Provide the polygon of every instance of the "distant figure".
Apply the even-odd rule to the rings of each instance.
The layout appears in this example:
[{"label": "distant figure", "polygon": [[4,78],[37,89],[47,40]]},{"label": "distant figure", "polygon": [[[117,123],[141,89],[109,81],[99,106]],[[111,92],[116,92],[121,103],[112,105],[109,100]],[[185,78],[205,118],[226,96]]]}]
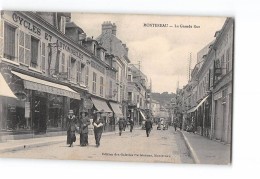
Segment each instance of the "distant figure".
[{"label": "distant figure", "polygon": [[102,135],[103,129],[103,123],[100,118],[101,116],[101,115],[98,111],[96,115],[97,115],[96,121],[93,122],[94,130],[95,139],[96,143],[96,147],[99,147],[100,145],[100,140]]},{"label": "distant figure", "polygon": [[67,144],[69,144],[69,147],[73,147],[73,142],[77,141],[76,140],[76,136],[75,134],[76,128],[76,124],[77,120],[73,112],[73,110],[69,110],[69,114],[67,118],[66,125],[67,123],[66,127],[67,125]]},{"label": "distant figure", "polygon": [[122,130],[124,129],[124,123],[125,123],[123,119],[124,118],[120,118],[118,122],[119,128],[119,136],[123,135],[122,134]]},{"label": "distant figure", "polygon": [[146,134],[148,138],[149,137],[152,127],[152,121],[148,118],[145,123]]},{"label": "distant figure", "polygon": [[123,128],[124,132],[127,126],[127,120],[125,119],[123,119]]},{"label": "distant figure", "polygon": [[174,127],[176,133],[177,125],[177,121],[175,119],[174,123]]},{"label": "distant figure", "polygon": [[134,122],[132,118],[129,120],[130,126],[130,132],[132,132],[134,124]]},{"label": "distant figure", "polygon": [[80,127],[79,131],[80,135],[80,145],[83,146],[89,145],[88,144],[88,126],[90,125],[90,121],[87,115],[86,117],[86,114],[88,113],[82,112],[81,117],[79,123],[80,121]]}]

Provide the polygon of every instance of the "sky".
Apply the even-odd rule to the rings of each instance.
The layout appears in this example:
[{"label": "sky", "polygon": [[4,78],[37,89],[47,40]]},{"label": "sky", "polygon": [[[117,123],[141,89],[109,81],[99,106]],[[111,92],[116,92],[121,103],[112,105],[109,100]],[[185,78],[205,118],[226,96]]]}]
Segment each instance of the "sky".
[{"label": "sky", "polygon": [[[72,13],[72,21],[74,22],[83,29],[87,36],[97,38],[101,33],[101,26],[104,21],[110,21],[117,25],[117,37],[125,43],[129,49],[128,55],[131,61],[131,63],[136,64],[141,60],[141,70],[152,82],[152,92],[174,92],[175,94],[179,80],[179,87],[186,85],[188,81],[188,63],[191,52],[192,67],[196,64],[197,58],[197,54],[201,49],[214,40],[215,32],[221,29],[225,21],[226,17],[212,17],[178,16],[135,15],[115,14],[98,14],[76,13]],[[146,23],[153,24],[168,24],[168,27],[143,27]],[[192,28],[181,28],[181,25],[192,26]],[[199,28],[194,28],[194,25],[199,26]],[[180,27],[175,27],[175,25]]]}]

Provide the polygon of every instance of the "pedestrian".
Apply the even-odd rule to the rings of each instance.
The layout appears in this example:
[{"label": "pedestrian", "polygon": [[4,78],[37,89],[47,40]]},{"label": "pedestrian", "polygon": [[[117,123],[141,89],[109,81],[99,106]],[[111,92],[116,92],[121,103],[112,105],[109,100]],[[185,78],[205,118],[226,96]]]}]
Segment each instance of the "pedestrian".
[{"label": "pedestrian", "polygon": [[77,141],[76,140],[76,136],[75,133],[77,125],[76,127],[76,124],[77,120],[73,112],[73,110],[69,110],[69,114],[67,118],[66,125],[67,123],[66,127],[67,125],[67,144],[69,144],[69,147],[73,147],[73,142]]},{"label": "pedestrian", "polygon": [[129,120],[130,126],[130,132],[132,132],[134,124],[134,122],[132,118]]},{"label": "pedestrian", "polygon": [[127,124],[127,120],[125,119],[123,119],[123,130],[125,131]]},{"label": "pedestrian", "polygon": [[122,130],[124,129],[124,122],[123,118],[120,118],[118,122],[119,128],[119,136],[123,135],[122,134]]},{"label": "pedestrian", "polygon": [[174,127],[176,133],[177,125],[177,121],[175,119],[174,123]]},{"label": "pedestrian", "polygon": [[152,127],[152,122],[149,118],[145,121],[145,125],[146,133],[147,137],[149,137]]},{"label": "pedestrian", "polygon": [[80,122],[79,120],[80,126],[79,132],[80,134],[80,146],[84,146],[88,145],[88,127],[90,124],[90,120],[88,116],[87,112],[82,112],[81,115]]},{"label": "pedestrian", "polygon": [[99,112],[97,112],[96,115],[97,116],[95,121],[93,122],[94,130],[95,139],[96,143],[96,147],[99,147],[100,145],[100,140],[102,135],[103,129],[103,121],[101,119],[101,113]]}]

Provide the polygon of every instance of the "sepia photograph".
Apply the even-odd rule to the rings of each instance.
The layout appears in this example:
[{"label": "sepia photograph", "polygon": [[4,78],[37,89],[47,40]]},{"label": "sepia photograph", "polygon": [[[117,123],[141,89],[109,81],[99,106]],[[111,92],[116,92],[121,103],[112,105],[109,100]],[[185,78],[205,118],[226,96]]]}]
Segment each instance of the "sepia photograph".
[{"label": "sepia photograph", "polygon": [[72,12],[25,11],[1,10],[0,27],[0,158],[72,160],[158,163],[232,165],[233,86],[234,46],[234,35],[235,21],[234,17],[156,15]]}]

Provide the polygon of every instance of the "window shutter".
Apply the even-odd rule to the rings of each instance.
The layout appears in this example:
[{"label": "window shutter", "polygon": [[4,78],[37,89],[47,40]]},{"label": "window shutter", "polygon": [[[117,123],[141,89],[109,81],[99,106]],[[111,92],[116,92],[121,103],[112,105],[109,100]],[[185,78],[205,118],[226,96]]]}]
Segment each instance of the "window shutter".
[{"label": "window shutter", "polygon": [[19,33],[19,62],[21,63],[25,63],[24,58],[24,32],[20,30]]},{"label": "window shutter", "polygon": [[4,30],[3,29],[4,25],[4,21],[2,19],[0,22],[0,57],[3,57],[3,48],[4,50],[3,46],[4,47],[3,32]]},{"label": "window shutter", "polygon": [[42,42],[41,50],[42,60],[42,71],[45,71],[46,69],[46,62],[45,58],[46,54],[46,47],[44,42]]},{"label": "window shutter", "polygon": [[31,60],[31,55],[30,50],[31,52],[30,48],[31,50],[31,36],[29,34],[25,34],[25,64],[29,65],[29,64]]},{"label": "window shutter", "polygon": [[81,63],[82,62],[78,61],[77,66],[77,83],[80,83],[80,73]]},{"label": "window shutter", "polygon": [[85,85],[88,86],[88,81],[89,71],[89,67],[87,65],[85,68],[85,74],[86,72],[85,77]]},{"label": "window shutter", "polygon": [[70,71],[71,73],[71,57],[69,55],[68,60],[68,80],[72,79],[71,78]]}]

